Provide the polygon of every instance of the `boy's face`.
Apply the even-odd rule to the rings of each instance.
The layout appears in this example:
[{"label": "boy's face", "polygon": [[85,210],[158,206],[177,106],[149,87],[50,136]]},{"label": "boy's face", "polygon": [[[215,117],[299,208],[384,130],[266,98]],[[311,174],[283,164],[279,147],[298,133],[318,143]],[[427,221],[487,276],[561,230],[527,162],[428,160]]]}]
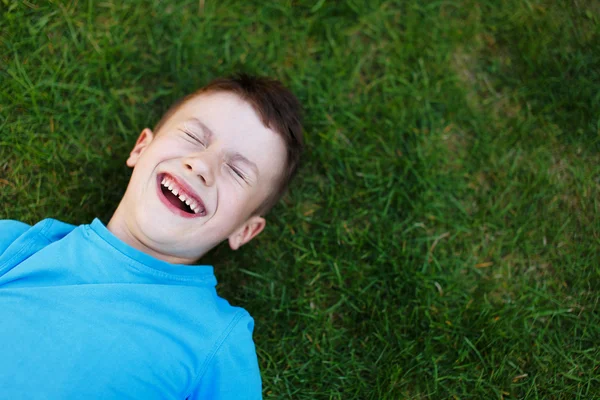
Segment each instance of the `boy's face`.
[{"label": "boy's face", "polygon": [[156,133],[146,128],[141,134],[127,161],[127,165],[134,168],[127,190],[108,227],[115,235],[131,245],[165,261],[176,263],[192,263],[225,239],[229,239],[230,247],[235,250],[261,232],[265,225],[264,218],[251,214],[274,190],[285,162],[285,146],[280,136],[264,126],[251,106],[236,95],[228,92],[216,92],[199,95],[183,104]]}]

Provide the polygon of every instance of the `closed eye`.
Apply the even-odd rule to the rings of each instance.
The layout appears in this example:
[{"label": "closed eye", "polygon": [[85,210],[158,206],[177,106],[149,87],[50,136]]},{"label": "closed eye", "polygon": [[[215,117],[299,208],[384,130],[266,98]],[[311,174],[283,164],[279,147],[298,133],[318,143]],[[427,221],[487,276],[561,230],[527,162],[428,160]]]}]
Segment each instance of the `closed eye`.
[{"label": "closed eye", "polygon": [[246,178],[244,174],[240,171],[231,165],[228,164],[229,168],[239,177],[246,181]]},{"label": "closed eye", "polygon": [[181,129],[181,131],[187,135],[190,138],[204,147],[206,147],[205,143],[194,134],[185,129]]}]

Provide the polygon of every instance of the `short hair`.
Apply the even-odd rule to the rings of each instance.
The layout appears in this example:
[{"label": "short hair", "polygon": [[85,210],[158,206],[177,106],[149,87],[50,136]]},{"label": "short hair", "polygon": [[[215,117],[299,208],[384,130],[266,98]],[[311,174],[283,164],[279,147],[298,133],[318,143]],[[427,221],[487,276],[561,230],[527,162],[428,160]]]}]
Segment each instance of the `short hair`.
[{"label": "short hair", "polygon": [[266,215],[286,192],[290,183],[299,169],[301,156],[304,151],[304,144],[302,124],[302,108],[296,96],[279,81],[271,78],[241,74],[232,77],[215,79],[196,91],[178,100],[169,108],[156,125],[154,131],[158,134],[159,130],[174,113],[184,104],[191,99],[202,94],[220,92],[227,92],[235,94],[251,105],[265,127],[279,134],[284,141],[286,149],[286,158],[284,170],[280,174],[275,189],[259,206],[252,214],[257,215]]}]

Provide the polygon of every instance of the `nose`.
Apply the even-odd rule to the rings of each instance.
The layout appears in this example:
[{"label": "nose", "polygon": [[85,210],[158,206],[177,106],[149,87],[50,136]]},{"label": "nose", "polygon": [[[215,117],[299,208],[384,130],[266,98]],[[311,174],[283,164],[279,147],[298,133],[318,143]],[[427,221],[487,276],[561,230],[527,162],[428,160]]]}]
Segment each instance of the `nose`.
[{"label": "nose", "polygon": [[217,162],[215,154],[211,154],[208,152],[204,152],[201,154],[186,157],[183,161],[185,168],[195,175],[199,177],[205,186],[212,186],[214,183],[214,175],[215,167]]}]

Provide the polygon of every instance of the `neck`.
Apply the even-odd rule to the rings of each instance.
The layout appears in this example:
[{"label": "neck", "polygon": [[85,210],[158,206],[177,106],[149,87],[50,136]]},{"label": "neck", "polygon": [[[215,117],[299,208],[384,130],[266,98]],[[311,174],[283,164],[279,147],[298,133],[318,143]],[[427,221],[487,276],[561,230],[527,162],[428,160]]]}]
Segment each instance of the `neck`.
[{"label": "neck", "polygon": [[121,212],[121,206],[120,204],[107,225],[108,230],[119,239],[130,246],[155,258],[172,264],[193,264],[195,260],[192,260],[171,255],[156,250],[150,245],[146,244],[146,242],[138,237],[144,235],[137,235],[133,232],[140,230],[135,227],[130,227],[127,222],[127,217]]}]

